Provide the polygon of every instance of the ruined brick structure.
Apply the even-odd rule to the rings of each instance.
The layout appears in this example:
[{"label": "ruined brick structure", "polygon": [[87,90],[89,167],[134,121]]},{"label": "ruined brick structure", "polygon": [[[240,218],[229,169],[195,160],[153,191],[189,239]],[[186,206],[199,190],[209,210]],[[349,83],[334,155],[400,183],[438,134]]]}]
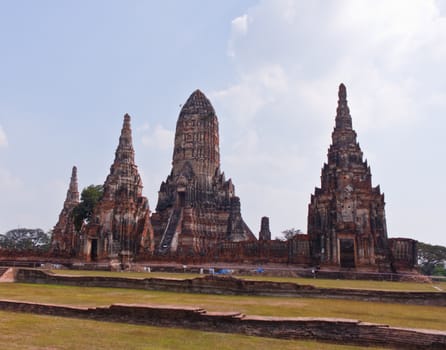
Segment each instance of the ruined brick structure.
[{"label": "ruined brick structure", "polygon": [[328,162],[323,166],[321,178],[321,187],[316,189],[309,205],[308,218],[308,234],[311,240],[312,257],[322,265],[351,268],[360,267],[368,267],[382,271],[390,271],[391,265],[391,256],[388,242],[384,207],[385,203],[379,187],[372,187],[370,166],[363,159],[363,154],[356,139],[357,135],[352,126],[352,120],[347,103],[345,86],[341,84],[339,88],[339,97],[334,130],[332,134],[332,143],[328,151]]},{"label": "ruined brick structure", "polygon": [[418,264],[417,257],[417,241],[409,238],[390,238],[389,243],[392,259],[392,265],[395,270],[399,272],[408,270],[410,271]]},{"label": "ruined brick structure", "polygon": [[59,219],[53,230],[50,251],[52,255],[70,256],[74,254],[77,247],[78,242],[77,240],[78,236],[75,229],[74,220],[72,213],[74,209],[79,203],[79,194],[78,187],[77,170],[76,166],[73,166],[70,182],[65,201],[64,202],[62,211],[59,215]]},{"label": "ruined brick structure", "polygon": [[110,173],[103,184],[104,191],[103,196],[95,207],[90,222],[81,228],[82,240],[81,256],[87,260],[91,260],[107,258],[112,259],[120,258],[122,260],[131,259],[137,254],[153,250],[153,230],[151,225],[149,205],[146,197],[142,196],[143,185],[134,160],[134,149],[132,143],[132,135],[130,123],[130,116],[126,114],[124,120],[118,146],[115,155],[115,159],[110,169]]},{"label": "ruined brick structure", "polygon": [[235,189],[231,180],[226,180],[220,168],[218,120],[213,107],[205,95],[197,89],[189,98],[182,108],[177,122],[173,153],[172,170],[166,181],[161,183],[156,211],[152,216],[152,220],[159,254],[179,252],[196,253],[204,255],[214,243],[224,241],[243,241],[256,239],[241,217],[240,208],[240,199],[235,194]]},{"label": "ruined brick structure", "polygon": [[282,264],[294,264],[302,266],[311,266],[312,262],[310,254],[310,241],[308,235],[300,234],[287,241],[275,240],[241,241],[243,242],[223,242],[213,245],[208,254],[207,261],[217,262],[259,264],[277,263]]},{"label": "ruined brick structure", "polygon": [[259,240],[271,240],[271,233],[269,223],[269,218],[267,217],[262,217],[261,220],[261,228],[259,234]]},{"label": "ruined brick structure", "polygon": [[94,209],[91,220],[83,225],[80,232],[75,231],[72,212],[79,202],[76,166],[74,167],[64,206],[53,232],[50,254],[61,257],[77,256],[87,261],[108,260],[112,263],[131,261],[136,257],[140,261],[148,260],[193,262],[276,263],[326,267],[336,269],[343,268],[360,270],[364,273],[375,272],[409,271],[417,264],[416,241],[403,238],[388,239],[387,235],[383,196],[379,187],[372,187],[370,169],[357,142],[346,98],[346,87],[341,83],[332,143],[328,151],[328,162],[323,166],[320,187],[312,194],[308,214],[308,234],[300,234],[287,241],[272,240],[268,217],[262,217],[258,241],[242,219],[239,200],[231,180],[226,180],[220,168],[218,120],[213,107],[204,94],[198,90],[192,94],[182,108],[177,122],[171,173],[160,187],[156,211],[151,217],[147,198],[142,195],[142,181],[135,164],[129,115],[125,115],[115,158],[105,183],[103,196]]}]

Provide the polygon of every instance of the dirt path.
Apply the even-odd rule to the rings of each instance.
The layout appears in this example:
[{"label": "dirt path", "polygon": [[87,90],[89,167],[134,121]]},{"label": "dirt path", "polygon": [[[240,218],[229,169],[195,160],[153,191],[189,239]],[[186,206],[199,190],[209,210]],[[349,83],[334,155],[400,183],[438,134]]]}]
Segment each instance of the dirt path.
[{"label": "dirt path", "polygon": [[433,285],[431,286],[438,291],[443,292],[444,292],[444,291],[441,287]]},{"label": "dirt path", "polygon": [[14,268],[8,268],[0,277],[0,283],[7,282],[15,282],[15,273]]}]

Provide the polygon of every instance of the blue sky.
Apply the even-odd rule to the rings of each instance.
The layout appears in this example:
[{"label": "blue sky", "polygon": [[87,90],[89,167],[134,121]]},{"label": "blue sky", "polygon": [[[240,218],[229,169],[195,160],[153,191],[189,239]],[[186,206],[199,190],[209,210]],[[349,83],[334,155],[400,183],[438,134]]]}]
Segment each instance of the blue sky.
[{"label": "blue sky", "polygon": [[433,0],[393,1],[344,0],[334,1],[235,1],[0,1],[0,232],[19,227],[39,227],[48,231],[56,223],[66,192],[72,165],[77,165],[80,187],[103,183],[113,160],[124,113],[131,114],[136,158],[151,208],[155,209],[159,187],[170,171],[175,124],[181,105],[195,89],[200,88],[211,100],[219,117],[222,170],[232,178],[241,201],[243,216],[253,232],[258,233],[261,216],[269,215],[273,236],[292,226],[306,232],[307,207],[315,186],[320,185],[320,173],[331,140],[339,82],[345,82],[354,126],[365,157],[371,166],[373,183],[385,193],[388,233],[390,237],[411,237],[422,241],[446,245],[446,235],[441,220],[446,204],[445,174],[446,54],[446,2]]}]

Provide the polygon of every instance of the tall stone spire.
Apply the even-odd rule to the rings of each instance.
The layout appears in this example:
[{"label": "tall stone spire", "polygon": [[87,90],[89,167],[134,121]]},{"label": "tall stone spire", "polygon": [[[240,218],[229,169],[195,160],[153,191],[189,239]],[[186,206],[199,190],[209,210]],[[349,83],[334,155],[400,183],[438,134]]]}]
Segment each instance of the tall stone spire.
[{"label": "tall stone spire", "polygon": [[335,119],[335,126],[332,135],[332,144],[329,149],[328,154],[328,164],[331,166],[336,163],[336,166],[350,166],[352,162],[358,163],[362,163],[363,154],[357,141],[357,135],[352,126],[352,119],[347,102],[346,86],[341,83],[339,87],[337,112]]},{"label": "tall stone spire", "polygon": [[142,195],[142,182],[134,159],[135,154],[132,142],[131,117],[126,113],[124,120],[114,161],[110,168],[110,172],[103,185],[104,192],[102,197],[94,208],[91,221],[82,229],[84,240],[81,255],[88,260],[102,259],[107,258],[112,259],[125,256],[129,259],[138,253],[150,251],[153,247],[153,231],[150,220],[150,212],[147,198]]},{"label": "tall stone spire", "polygon": [[[135,163],[135,154],[132,141],[131,118],[128,114],[125,114],[122,128],[117,148],[115,152],[115,158],[113,163],[110,168],[110,173],[104,184],[104,198],[108,200],[113,200],[113,197],[118,193],[127,197],[136,196],[141,196],[143,187],[141,179]],[[119,183],[119,187],[115,185]]]},{"label": "tall stone spire", "polygon": [[115,153],[115,162],[125,162],[130,164],[134,164],[134,150],[132,140],[132,133],[130,121],[131,121],[131,117],[127,114],[125,114],[122,128],[118,146]]},{"label": "tall stone spire", "polygon": [[69,187],[64,205],[64,207],[67,206],[77,205],[79,202],[78,180],[77,175],[77,167],[73,165],[72,172]]},{"label": "tall stone spire", "polygon": [[347,94],[345,85],[342,82],[339,87],[338,96],[338,104],[336,118],[336,129],[352,129],[352,119],[350,115],[350,111],[347,102]]},{"label": "tall stone spire", "polygon": [[191,251],[201,255],[213,244],[223,241],[235,241],[254,240],[255,237],[242,219],[240,211],[240,199],[235,196],[235,189],[231,180],[226,181],[224,174],[220,170],[220,161],[218,120],[213,107],[208,99],[200,90],[195,90],[188,99],[182,108],[177,121],[171,173],[161,185],[156,210],[152,217],[159,252]]},{"label": "tall stone spire", "polygon": [[201,90],[197,89],[192,93],[183,106],[179,116],[179,120],[182,119],[187,119],[195,115],[199,115],[202,117],[215,116],[215,111],[212,105],[209,100],[204,94]]},{"label": "tall stone spire", "polygon": [[356,140],[357,136],[352,127],[352,120],[347,103],[345,86],[341,84],[339,88],[339,97],[334,129],[332,135],[332,143],[328,151],[328,161],[323,167],[321,177],[321,187],[316,189],[309,205],[308,222],[308,233],[312,242],[313,256],[319,259],[321,264],[345,267],[361,267],[376,268],[382,271],[389,271],[390,265],[384,206],[384,196],[380,191],[380,187],[372,187],[370,166],[363,159],[363,155],[360,147]]},{"label": "tall stone spire", "polygon": [[182,108],[177,122],[175,138],[175,143],[172,163],[174,176],[179,175],[183,170],[186,164],[190,165],[196,175],[214,176],[217,170],[220,166],[219,143],[218,120],[213,107],[208,99],[200,90],[196,90],[190,96]]},{"label": "tall stone spire", "polygon": [[59,219],[53,230],[50,253],[54,255],[69,256],[75,251],[77,242],[77,235],[74,224],[74,219],[72,214],[74,209],[79,203],[79,194],[78,187],[77,170],[76,166],[73,166],[70,182],[65,201],[64,202],[62,211],[59,215]]}]

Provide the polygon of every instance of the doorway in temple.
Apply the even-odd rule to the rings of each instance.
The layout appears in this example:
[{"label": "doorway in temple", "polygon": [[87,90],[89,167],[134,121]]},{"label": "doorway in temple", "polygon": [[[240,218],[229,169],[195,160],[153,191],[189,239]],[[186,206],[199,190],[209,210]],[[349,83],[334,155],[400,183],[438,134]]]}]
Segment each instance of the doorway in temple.
[{"label": "doorway in temple", "polygon": [[352,239],[340,239],[340,263],[341,267],[348,268],[354,268],[355,266],[355,259],[354,244],[354,240]]}]

